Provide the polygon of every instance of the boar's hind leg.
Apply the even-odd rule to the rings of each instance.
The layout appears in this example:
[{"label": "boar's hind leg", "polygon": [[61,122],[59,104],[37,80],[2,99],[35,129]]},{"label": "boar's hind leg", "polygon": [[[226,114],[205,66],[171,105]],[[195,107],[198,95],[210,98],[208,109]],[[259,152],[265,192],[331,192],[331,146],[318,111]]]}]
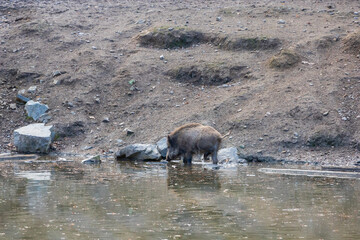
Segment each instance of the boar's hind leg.
[{"label": "boar's hind leg", "polygon": [[186,153],[183,158],[183,163],[186,164],[191,164],[192,160],[192,154],[190,153]]},{"label": "boar's hind leg", "polygon": [[208,152],[204,154],[204,160],[209,160],[209,155],[212,153],[208,153]]},{"label": "boar's hind leg", "polygon": [[213,164],[217,164],[218,162],[217,155],[217,151],[214,151],[212,154],[212,158]]}]

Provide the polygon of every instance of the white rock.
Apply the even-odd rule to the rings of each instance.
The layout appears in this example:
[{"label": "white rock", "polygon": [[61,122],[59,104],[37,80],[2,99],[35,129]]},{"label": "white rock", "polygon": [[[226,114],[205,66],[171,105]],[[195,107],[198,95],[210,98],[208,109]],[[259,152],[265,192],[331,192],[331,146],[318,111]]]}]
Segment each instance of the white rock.
[{"label": "white rock", "polygon": [[37,89],[37,86],[33,86],[29,87],[30,88],[26,91],[29,93],[35,93]]},{"label": "white rock", "polygon": [[37,123],[35,124],[31,124],[27,126],[19,128],[14,131],[14,144],[18,152],[39,153],[46,153],[49,151],[50,145],[54,137],[53,126],[47,126],[43,123]]}]

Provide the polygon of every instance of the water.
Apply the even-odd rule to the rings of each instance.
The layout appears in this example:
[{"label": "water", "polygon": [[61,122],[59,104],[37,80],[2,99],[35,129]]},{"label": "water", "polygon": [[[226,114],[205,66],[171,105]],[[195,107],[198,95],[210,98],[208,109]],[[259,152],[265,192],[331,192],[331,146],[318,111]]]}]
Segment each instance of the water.
[{"label": "water", "polygon": [[0,174],[0,239],[207,239],[360,239],[360,181],[356,179],[315,178],[309,177],[267,175],[257,171],[260,165],[241,166],[216,170],[200,165],[185,167],[180,164],[157,164],[145,163],[133,164],[128,163],[107,163],[97,167],[91,166],[81,166],[69,163],[62,165],[53,164],[51,167],[35,166],[25,170],[20,164],[10,167],[14,174]]}]

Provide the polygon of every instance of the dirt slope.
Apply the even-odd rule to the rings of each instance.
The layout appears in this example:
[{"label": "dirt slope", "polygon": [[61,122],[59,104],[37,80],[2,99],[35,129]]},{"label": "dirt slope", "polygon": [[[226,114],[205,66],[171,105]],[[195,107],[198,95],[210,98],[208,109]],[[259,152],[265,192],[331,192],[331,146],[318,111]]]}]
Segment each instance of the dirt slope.
[{"label": "dirt slope", "polygon": [[[13,150],[11,143],[13,129],[34,122],[27,118],[23,106],[19,103],[14,107],[17,92],[25,89],[25,96],[49,105],[51,118],[49,124],[57,125],[58,135],[53,151],[91,153],[115,151],[120,145],[118,139],[122,139],[126,144],[138,142],[151,143],[166,135],[177,126],[190,122],[199,122],[213,126],[223,134],[231,130],[231,137],[224,141],[224,146],[236,146],[244,156],[260,159],[269,156],[279,159],[318,161],[324,164],[337,164],[350,165],[359,161],[360,81],[359,19],[360,5],[359,1],[175,1],[54,1],[0,1],[0,152]],[[124,128],[132,129],[136,134],[127,137]],[[26,91],[31,86],[36,86],[37,90],[33,94]],[[171,41],[175,41],[173,45],[160,45]],[[147,36],[145,44],[141,40],[141,36]],[[274,65],[274,58],[281,62]]]}]

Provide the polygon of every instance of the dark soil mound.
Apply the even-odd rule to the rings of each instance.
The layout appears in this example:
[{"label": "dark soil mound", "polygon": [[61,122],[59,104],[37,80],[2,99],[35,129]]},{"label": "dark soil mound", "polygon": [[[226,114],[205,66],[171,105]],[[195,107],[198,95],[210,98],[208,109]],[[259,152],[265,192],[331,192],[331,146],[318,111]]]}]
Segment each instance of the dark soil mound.
[{"label": "dark soil mound", "polygon": [[205,38],[203,33],[196,31],[191,30],[187,30],[183,28],[175,29],[171,28],[167,28],[161,27],[163,28],[156,28],[151,31],[147,31],[146,33],[142,34],[137,37],[138,40],[141,45],[146,47],[167,48],[180,48],[184,47],[185,48],[204,41]]},{"label": "dark soil mound", "polygon": [[360,32],[356,32],[356,33],[351,34],[347,36],[344,40],[344,48],[345,52],[351,53],[356,55],[360,54]]},{"label": "dark soil mound", "polygon": [[0,80],[5,83],[6,82],[14,84],[17,81],[33,82],[36,79],[42,76],[42,75],[37,73],[31,72],[21,72],[17,69],[1,69],[0,72]]},{"label": "dark soil mound", "polygon": [[332,134],[327,133],[323,133],[319,132],[310,137],[307,142],[307,145],[313,147],[334,147],[343,146],[348,144],[348,137],[344,134],[330,135]]},{"label": "dark soil mound", "polygon": [[301,59],[299,55],[292,50],[286,49],[288,50],[283,50],[277,55],[272,57],[269,62],[269,66],[272,68],[281,69],[285,69],[290,68],[296,65]]},{"label": "dark soil mound", "polygon": [[262,38],[257,37],[247,38],[234,38],[226,36],[220,36],[211,34],[207,34],[197,31],[192,30],[188,30],[184,28],[172,28],[162,27],[160,28],[156,28],[152,30],[138,36],[137,39],[141,45],[146,47],[167,48],[183,48],[189,47],[195,44],[204,43],[212,43],[222,49],[227,50],[233,51],[240,50],[261,50],[274,49],[278,47],[281,43],[280,39]]},{"label": "dark soil mound", "polygon": [[224,64],[218,63],[220,64],[215,63],[211,64],[207,64],[203,66],[185,66],[174,69],[169,71],[168,74],[180,82],[187,83],[191,83],[195,85],[220,85],[228,83],[234,79],[248,77],[249,72],[246,66],[228,66]]},{"label": "dark soil mound", "polygon": [[280,46],[281,42],[280,40],[276,38],[272,39],[273,38],[261,38],[257,37],[251,38],[237,38],[219,37],[215,37],[217,38],[212,38],[211,42],[212,42],[220,48],[226,50],[236,51],[237,50],[262,50],[275,49]]}]

